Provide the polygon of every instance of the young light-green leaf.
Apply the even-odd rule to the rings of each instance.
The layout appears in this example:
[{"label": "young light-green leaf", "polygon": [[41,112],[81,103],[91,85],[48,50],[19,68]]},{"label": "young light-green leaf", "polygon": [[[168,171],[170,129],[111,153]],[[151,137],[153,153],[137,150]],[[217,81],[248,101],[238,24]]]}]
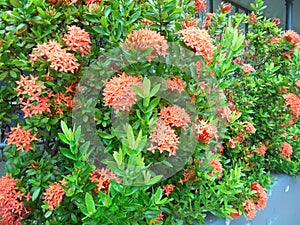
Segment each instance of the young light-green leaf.
[{"label": "young light-green leaf", "polygon": [[95,203],[92,196],[87,192],[85,195],[85,203],[87,210],[90,215],[94,214],[96,212]]}]

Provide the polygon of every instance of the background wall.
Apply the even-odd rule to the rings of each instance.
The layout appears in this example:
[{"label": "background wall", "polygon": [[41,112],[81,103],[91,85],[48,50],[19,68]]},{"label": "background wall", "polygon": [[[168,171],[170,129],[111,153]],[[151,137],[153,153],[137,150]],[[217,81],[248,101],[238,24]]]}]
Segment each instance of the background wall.
[{"label": "background wall", "polygon": [[[280,27],[285,28],[286,18],[286,9],[285,0],[264,0],[267,7],[264,11],[266,16],[272,18],[276,17],[280,18],[281,22],[281,23]],[[293,30],[298,31],[296,32],[300,33],[300,0],[294,0],[293,3]],[[238,3],[251,11],[250,3],[254,3],[254,0],[232,0],[232,2]],[[218,6],[223,1],[221,0],[212,0],[214,5],[214,11]],[[209,2],[209,0],[206,1]]]}]

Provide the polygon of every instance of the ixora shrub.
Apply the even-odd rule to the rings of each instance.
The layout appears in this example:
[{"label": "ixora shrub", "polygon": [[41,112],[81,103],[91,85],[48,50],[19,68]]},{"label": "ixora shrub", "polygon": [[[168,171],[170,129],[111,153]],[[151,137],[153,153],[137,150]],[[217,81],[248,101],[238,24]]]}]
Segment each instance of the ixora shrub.
[{"label": "ixora shrub", "polygon": [[[300,68],[299,34],[291,30],[284,31],[278,27],[279,20],[263,17],[264,1],[256,0],[251,5],[253,12],[249,15],[231,13],[231,4],[223,3],[214,14],[205,13],[206,3],[202,0],[167,1],[155,0],[148,1],[72,0],[45,1],[41,0],[22,1],[16,0],[0,0],[0,49],[1,109],[0,120],[3,128],[9,127],[5,133],[7,144],[5,151],[7,174],[0,179],[0,224],[184,224],[203,223],[207,211],[230,220],[243,215],[249,220],[253,219],[257,211],[266,208],[268,197],[266,192],[272,183],[270,172],[283,172],[293,176],[299,175],[299,164]],[[244,32],[243,27],[248,27],[248,33]]]}]

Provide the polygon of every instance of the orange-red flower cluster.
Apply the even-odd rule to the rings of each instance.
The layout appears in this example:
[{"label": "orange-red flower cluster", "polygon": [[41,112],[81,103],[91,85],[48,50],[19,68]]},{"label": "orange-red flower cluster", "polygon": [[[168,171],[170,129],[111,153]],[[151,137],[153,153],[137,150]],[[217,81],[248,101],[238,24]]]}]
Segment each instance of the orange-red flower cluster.
[{"label": "orange-red flower cluster", "polygon": [[19,85],[15,88],[13,89],[17,92],[17,96],[23,95],[27,95],[30,97],[27,99],[32,100],[38,100],[39,97],[42,91],[46,88],[42,83],[43,82],[37,82],[38,77],[34,77],[33,75],[27,76],[22,76],[21,74],[19,81],[16,81],[16,84]]},{"label": "orange-red flower cluster", "polygon": [[218,174],[217,179],[220,179],[222,176],[223,168],[219,158],[214,158],[216,159],[212,159],[209,163],[208,165],[213,167],[213,170],[207,174],[210,176],[213,176],[214,174]]},{"label": "orange-red flower cluster", "polygon": [[233,218],[231,219],[236,219],[240,217],[241,215],[238,210],[239,209],[234,208],[235,212],[231,212],[229,215]]},{"label": "orange-red flower cluster", "polygon": [[227,12],[231,11],[232,7],[233,6],[229,3],[223,2],[221,4],[221,10],[223,13],[227,13]]},{"label": "orange-red flower cluster", "polygon": [[202,27],[204,28],[208,28],[213,21],[213,15],[214,17],[215,13],[210,13],[210,12],[206,14],[206,18],[207,19],[203,20]]},{"label": "orange-red flower cluster", "polygon": [[217,137],[216,127],[211,125],[207,120],[200,120],[196,126],[195,127],[195,135],[197,140],[202,143],[206,144],[213,138]]},{"label": "orange-red flower cluster", "polygon": [[268,200],[268,196],[266,192],[258,182],[253,182],[251,186],[251,190],[254,190],[256,193],[257,198],[258,199],[254,200],[254,202],[259,209],[264,209],[266,206]]},{"label": "orange-red flower cluster", "polygon": [[33,148],[31,145],[32,142],[39,139],[36,138],[37,134],[32,135],[30,132],[32,130],[28,129],[29,130],[23,129],[18,123],[17,127],[13,127],[11,128],[11,132],[7,134],[7,143],[11,145],[14,144],[16,145],[16,149],[22,151],[26,150],[26,152],[33,149]]},{"label": "orange-red flower cluster", "polygon": [[253,199],[251,198],[245,203],[244,204],[244,208],[246,215],[246,219],[248,220],[252,220],[255,216],[257,212],[256,206]]},{"label": "orange-red flower cluster", "polygon": [[69,72],[74,73],[77,68],[78,70],[78,68],[80,64],[76,62],[78,61],[72,53],[68,53],[66,49],[63,48],[61,44],[54,40],[53,40],[43,44],[42,45],[38,44],[36,48],[33,49],[34,53],[30,54],[32,65],[36,61],[44,57],[44,59],[48,62],[50,62],[50,67],[51,67],[56,70],[62,72]]},{"label": "orange-red flower cluster", "polygon": [[164,36],[161,36],[158,32],[150,30],[151,29],[141,29],[131,33],[127,36],[125,41],[122,46],[127,50],[130,50],[130,48],[133,48],[137,50],[145,50],[149,47],[153,49],[152,53],[150,54],[156,54],[164,56],[168,55],[167,54],[168,48],[168,44]]},{"label": "orange-red flower cluster", "polygon": [[[32,116],[32,115],[41,114],[44,112],[50,112],[50,109],[49,98],[44,96],[41,96],[42,92],[46,87],[40,82],[36,82],[38,78],[31,75],[28,77],[27,75],[26,77],[20,76],[20,80],[15,82],[19,85],[13,89],[18,92],[17,96],[20,96],[20,100],[19,104],[23,105],[23,108],[21,110],[25,113],[24,118]],[[28,100],[23,100],[26,98]]]},{"label": "orange-red flower cluster", "polygon": [[271,36],[268,40],[268,42],[276,44],[279,44],[279,39],[277,37]]},{"label": "orange-red flower cluster", "polygon": [[29,212],[24,206],[22,199],[24,197],[23,193],[19,192],[17,187],[16,186],[16,179],[12,178],[11,179],[8,173],[7,175],[0,178],[0,225],[21,225],[21,220],[25,215],[29,213]]},{"label": "orange-red flower cluster", "polygon": [[256,128],[249,122],[248,121],[244,121],[243,124],[244,126],[244,130],[248,133],[255,133],[256,132]]},{"label": "orange-red flower cluster", "polygon": [[253,12],[252,12],[249,17],[250,24],[251,23],[253,24],[256,23],[257,19],[257,15]]},{"label": "orange-red flower cluster", "polygon": [[294,44],[300,43],[300,35],[296,32],[292,30],[288,30],[284,32],[283,37],[288,41]]},{"label": "orange-red flower cluster", "polygon": [[238,143],[237,139],[233,137],[232,136],[228,142],[228,147],[232,148],[236,148],[236,146]]},{"label": "orange-red flower cluster", "polygon": [[253,65],[248,64],[244,64],[242,67],[242,69],[245,74],[249,74],[255,72],[256,70],[251,66]]},{"label": "orange-red flower cluster", "polygon": [[277,26],[279,26],[280,22],[280,18],[273,18],[271,22],[275,24]]},{"label": "orange-red flower cluster", "polygon": [[97,188],[95,191],[97,194],[99,189],[100,190],[103,191],[108,190],[110,184],[110,180],[114,180],[118,182],[119,183],[121,183],[121,181],[119,177],[108,169],[109,168],[103,168],[100,170],[101,169],[96,169],[91,172],[89,178],[90,181],[94,183],[96,183]]},{"label": "orange-red flower cluster", "polygon": [[142,22],[145,26],[150,25],[152,25],[156,23],[148,19],[144,18],[143,17]]},{"label": "orange-red flower cluster", "polygon": [[116,76],[111,79],[110,80],[105,82],[105,87],[103,91],[103,99],[105,103],[106,106],[110,106],[114,108],[115,110],[120,111],[130,111],[130,109],[136,102],[136,96],[137,96],[134,90],[133,89],[133,85],[136,85],[142,87],[142,84],[140,78],[123,73],[121,76]]},{"label": "orange-red flower cluster", "polygon": [[222,117],[223,119],[227,119],[226,120],[229,124],[232,114],[232,112],[229,106],[227,107],[217,107],[216,111],[218,115]]},{"label": "orange-red flower cluster", "polygon": [[56,182],[52,183],[46,190],[44,194],[44,203],[48,203],[47,204],[49,210],[54,210],[55,207],[59,207],[62,200],[66,192],[61,185],[65,183],[65,181],[63,180],[59,182],[60,183]]},{"label": "orange-red flower cluster", "polygon": [[168,125],[172,127],[181,127],[185,129],[189,126],[189,124],[191,121],[190,117],[183,108],[180,107],[176,105],[172,106],[173,105],[169,105],[169,106],[162,108],[159,114],[159,120],[163,121],[166,125]]},{"label": "orange-red flower cluster", "polygon": [[267,149],[264,143],[260,142],[260,147],[257,147],[256,149],[259,154],[263,156],[265,155]]},{"label": "orange-red flower cluster", "polygon": [[191,18],[191,19],[187,17],[186,19],[181,21],[181,25],[183,29],[185,29],[189,27],[197,27],[198,23],[197,19],[193,18]]},{"label": "orange-red flower cluster", "polygon": [[283,97],[285,100],[285,102],[284,107],[288,107],[293,115],[295,116],[295,120],[297,120],[299,118],[300,114],[300,99],[298,95],[293,93],[287,93],[289,94],[284,94]]},{"label": "orange-red flower cluster", "polygon": [[186,86],[184,83],[184,81],[182,79],[174,77],[175,78],[166,78],[165,81],[166,86],[168,89],[168,90],[172,91],[176,91],[180,93],[183,92]]},{"label": "orange-red flower cluster", "polygon": [[67,34],[64,35],[63,40],[67,45],[69,49],[69,50],[78,51],[82,54],[80,55],[83,56],[86,54],[90,53],[91,45],[91,41],[88,33],[84,30],[79,27],[72,25],[74,26],[68,26],[68,30]]},{"label": "orange-red flower cluster", "polygon": [[281,146],[280,148],[279,146],[280,156],[284,156],[287,160],[290,160],[290,157],[293,152],[293,149],[291,145],[287,142],[283,142]]},{"label": "orange-red flower cluster", "polygon": [[163,185],[163,190],[165,195],[168,196],[172,193],[175,187],[173,184],[168,184],[164,186]]},{"label": "orange-red flower cluster", "polygon": [[48,97],[44,96],[40,96],[34,104],[28,100],[19,102],[23,105],[23,108],[21,109],[24,113],[24,118],[33,116],[34,115],[43,114],[43,112],[46,112],[51,113],[50,108],[51,105],[49,103],[50,99]]},{"label": "orange-red flower cluster", "polygon": [[166,124],[162,119],[159,119],[156,124],[156,128],[155,131],[151,132],[150,135],[150,139],[151,145],[149,149],[154,153],[157,148],[161,154],[164,150],[165,151],[169,153],[169,156],[176,155],[176,149],[178,148],[177,146],[180,142],[179,143],[179,139],[175,133],[175,130],[172,129],[170,125]]},{"label": "orange-red flower cluster", "polygon": [[[155,224],[160,221],[163,220],[163,214],[164,213],[160,212],[153,222],[153,224]],[[152,220],[151,219],[151,221],[152,221]]]},{"label": "orange-red flower cluster", "polygon": [[212,42],[212,39],[206,30],[198,28],[199,27],[189,27],[187,28],[182,30],[178,32],[178,33],[182,35],[182,39],[188,47],[189,47],[198,54],[203,56],[206,62],[210,63],[212,59],[212,57],[215,47]]},{"label": "orange-red flower cluster", "polygon": [[206,0],[195,0],[194,3],[194,5],[195,7],[198,12],[203,11],[206,9]]}]

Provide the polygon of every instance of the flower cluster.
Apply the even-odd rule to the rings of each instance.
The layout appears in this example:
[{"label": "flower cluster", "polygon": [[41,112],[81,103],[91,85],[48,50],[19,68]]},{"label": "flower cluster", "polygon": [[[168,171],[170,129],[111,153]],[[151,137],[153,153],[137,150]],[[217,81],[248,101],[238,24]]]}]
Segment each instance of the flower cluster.
[{"label": "flower cluster", "polygon": [[213,167],[213,170],[207,174],[210,176],[213,176],[214,174],[218,174],[217,179],[220,179],[222,176],[223,168],[219,158],[214,158],[216,159],[212,159],[209,163],[208,165]]},{"label": "flower cluster", "polygon": [[15,82],[18,86],[15,88],[13,89],[17,92],[17,96],[23,95],[27,95],[30,97],[27,99],[32,100],[38,100],[42,92],[46,87],[41,83],[43,82],[37,82],[38,78],[39,77],[35,77],[32,75],[28,76],[20,76],[20,80]]},{"label": "flower cluster", "polygon": [[249,74],[255,72],[255,70],[252,66],[251,64],[244,64],[242,67],[242,69],[245,74]]},{"label": "flower cluster", "polygon": [[210,36],[206,30],[198,28],[199,27],[187,27],[187,28],[180,31],[178,33],[182,35],[182,39],[187,46],[194,50],[196,54],[202,55],[206,62],[210,63],[212,59],[212,57],[215,47],[212,42],[212,40]]},{"label": "flower cluster", "polygon": [[183,29],[185,29],[189,27],[197,27],[198,23],[197,19],[193,18],[189,18],[187,17],[186,19],[181,21],[181,25]]},{"label": "flower cluster", "polygon": [[172,129],[170,125],[166,124],[163,120],[158,120],[154,131],[150,133],[150,142],[151,144],[149,149],[154,153],[157,148],[161,153],[164,151],[168,152],[169,156],[176,155],[176,150],[178,147],[179,142],[180,144],[179,139],[175,133],[175,130]]},{"label": "flower cluster", "polygon": [[100,170],[101,169],[96,169],[94,170],[90,173],[89,180],[94,183],[96,183],[97,189],[95,190],[97,194],[99,189],[100,190],[103,191],[108,190],[110,184],[110,180],[112,180],[112,179],[118,182],[119,183],[121,183],[121,181],[119,177],[113,173],[107,168],[103,168]]},{"label": "flower cluster", "polygon": [[164,186],[163,185],[163,190],[165,195],[168,196],[172,193],[175,187],[173,184],[168,184]]},{"label": "flower cluster", "polygon": [[88,33],[84,30],[79,27],[75,26],[68,26],[68,30],[67,34],[64,35],[63,40],[67,45],[69,49],[69,50],[78,51],[82,54],[80,55],[83,56],[86,54],[90,53],[91,45],[91,41]]},{"label": "flower cluster", "polygon": [[246,215],[246,219],[248,220],[252,220],[255,216],[257,212],[256,206],[254,201],[251,197],[247,202],[244,203],[244,208]]},{"label": "flower cluster", "polygon": [[63,48],[61,44],[54,40],[53,40],[43,44],[42,45],[38,44],[36,48],[33,49],[34,53],[30,54],[32,65],[33,65],[35,61],[37,61],[43,57],[44,57],[47,62],[50,62],[50,67],[51,67],[56,70],[62,72],[68,72],[75,73],[75,69],[76,71],[79,67],[79,65],[78,61],[72,53],[68,53],[66,49]]},{"label": "flower cluster", "polygon": [[280,152],[280,156],[284,156],[287,160],[291,160],[290,157],[293,152],[293,149],[291,145],[287,142],[283,142],[279,149]]},{"label": "flower cluster", "polygon": [[180,93],[183,92],[186,86],[184,83],[184,81],[182,79],[174,77],[175,78],[166,78],[165,81],[166,86],[168,89],[169,90],[173,92],[174,91],[176,91]]},{"label": "flower cluster", "polygon": [[254,201],[256,205],[259,209],[264,209],[266,206],[268,200],[268,196],[264,189],[262,187],[258,182],[253,182],[251,186],[251,190],[254,190],[256,193],[257,198]]},{"label": "flower cluster", "polygon": [[22,151],[26,150],[26,152],[33,149],[33,148],[31,145],[32,142],[38,140],[36,136],[37,136],[37,133],[33,135],[31,134],[31,130],[29,129],[23,129],[19,124],[15,127],[11,127],[11,132],[7,134],[7,143],[11,145],[16,145],[16,149]]},{"label": "flower cluster", "polygon": [[252,123],[248,122],[249,121],[244,121],[243,126],[244,124],[244,130],[248,133],[255,133],[256,131],[256,130]]},{"label": "flower cluster", "polygon": [[62,181],[52,183],[46,190],[44,194],[44,203],[46,203],[48,207],[49,210],[53,210],[56,208],[54,207],[59,207],[62,200],[66,192],[62,186],[63,184],[64,186],[65,182],[64,180],[60,180]]},{"label": "flower cluster", "polygon": [[229,3],[223,2],[221,4],[221,10],[223,13],[227,13],[231,11],[232,7],[233,6]]},{"label": "flower cluster", "polygon": [[251,23],[253,24],[256,23],[257,19],[257,15],[253,12],[252,12],[249,17],[250,24]]},{"label": "flower cluster", "polygon": [[132,106],[136,103],[136,96],[137,96],[134,90],[133,89],[133,85],[136,85],[142,87],[142,84],[140,78],[123,73],[123,74],[117,77],[116,76],[111,79],[110,80],[105,82],[105,87],[103,91],[103,99],[105,103],[106,106],[110,106],[114,108],[115,110],[120,111],[129,111]]},{"label": "flower cluster", "polygon": [[206,0],[195,0],[194,3],[194,5],[195,7],[198,12],[203,11],[206,9]]},{"label": "flower cluster", "polygon": [[300,43],[300,35],[296,32],[292,30],[287,30],[283,35],[284,38],[288,41],[294,44]]},{"label": "flower cluster", "polygon": [[23,196],[24,198],[24,194],[19,191],[16,185],[17,180],[13,178],[10,178],[9,174],[7,174],[7,175],[0,178],[0,225],[21,225],[21,220],[25,215],[29,213],[29,212],[25,207],[23,202],[22,201]]},{"label": "flower cluster", "polygon": [[166,124],[172,127],[176,127],[181,128],[179,127],[186,129],[191,121],[190,116],[186,113],[185,109],[182,108],[176,105],[169,105],[169,106],[162,108],[159,114],[159,119],[165,123]]},{"label": "flower cluster", "polygon": [[207,144],[212,138],[216,138],[217,136],[217,131],[216,127],[212,125],[206,120],[199,120],[196,126],[195,127],[195,135],[197,140],[201,143]]},{"label": "flower cluster", "polygon": [[167,55],[168,47],[167,41],[166,41],[165,37],[160,35],[158,32],[150,30],[151,29],[141,29],[131,33],[127,36],[125,41],[122,46],[127,50],[129,50],[133,48],[137,50],[145,50],[149,47],[153,49],[152,53],[150,54],[156,54],[160,55],[165,56]]},{"label": "flower cluster", "polygon": [[295,118],[293,119],[296,120],[299,118],[300,114],[300,99],[298,95],[293,93],[287,93],[289,94],[284,94],[283,97],[285,100],[285,102],[284,107],[288,107]]},{"label": "flower cluster", "polygon": [[260,147],[257,147],[256,150],[260,155],[264,156],[266,152],[267,149],[264,143],[260,142]]}]

